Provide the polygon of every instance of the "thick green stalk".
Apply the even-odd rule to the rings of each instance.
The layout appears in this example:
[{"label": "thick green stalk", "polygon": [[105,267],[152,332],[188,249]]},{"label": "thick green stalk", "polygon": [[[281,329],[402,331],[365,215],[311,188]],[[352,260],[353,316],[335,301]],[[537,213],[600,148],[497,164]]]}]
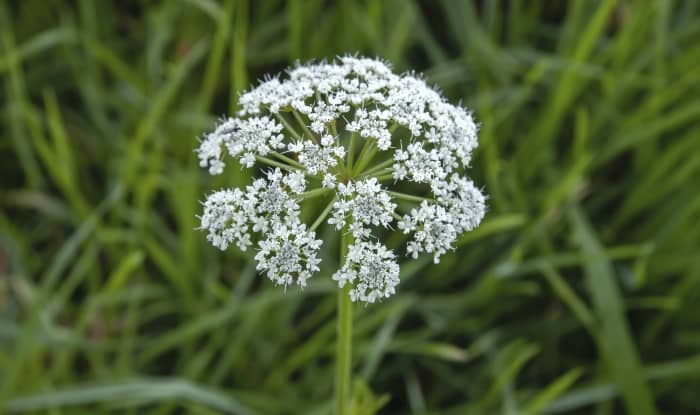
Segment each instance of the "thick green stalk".
[{"label": "thick green stalk", "polygon": [[[336,415],[347,415],[350,404],[351,368],[352,342],[352,303],[349,295],[350,285],[346,284],[343,288],[338,291],[338,299],[336,359],[335,396]],[[353,242],[352,234],[346,229],[347,234],[341,237],[340,258],[340,264],[342,265],[346,257],[349,245]]]}]

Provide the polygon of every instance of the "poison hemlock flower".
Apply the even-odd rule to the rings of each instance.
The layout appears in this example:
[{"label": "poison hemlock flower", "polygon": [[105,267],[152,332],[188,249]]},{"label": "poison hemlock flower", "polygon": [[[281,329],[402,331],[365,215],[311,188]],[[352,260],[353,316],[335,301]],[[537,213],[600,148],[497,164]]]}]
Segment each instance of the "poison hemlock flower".
[{"label": "poison hemlock flower", "polygon": [[[469,112],[462,107],[449,104],[441,95],[412,73],[394,74],[386,63],[373,59],[345,56],[334,62],[298,66],[277,77],[269,78],[240,97],[241,110],[233,117],[221,120],[215,129],[204,136],[197,151],[201,165],[214,175],[223,173],[227,156],[237,159],[242,168],[258,168],[259,177],[243,189],[220,190],[207,196],[201,218],[201,227],[213,245],[223,250],[233,244],[243,251],[254,245],[257,269],[276,284],[304,286],[319,269],[319,252],[322,242],[315,233],[320,224],[327,223],[339,232],[353,235],[344,262],[331,278],[342,288],[349,283],[351,300],[371,303],[394,294],[399,278],[398,256],[381,241],[387,229],[402,232],[407,239],[404,255],[414,258],[421,254],[432,254],[436,264],[462,234],[477,227],[485,214],[485,196],[464,173],[477,146],[477,127]],[[312,224],[302,223],[301,212],[305,202],[322,196],[328,201]]]}]

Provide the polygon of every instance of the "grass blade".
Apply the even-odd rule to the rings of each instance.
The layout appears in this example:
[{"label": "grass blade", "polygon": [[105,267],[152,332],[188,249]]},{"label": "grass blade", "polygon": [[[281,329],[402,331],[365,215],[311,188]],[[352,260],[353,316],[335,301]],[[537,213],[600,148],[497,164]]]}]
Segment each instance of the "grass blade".
[{"label": "grass blade", "polygon": [[622,296],[615,282],[615,278],[611,264],[604,256],[604,250],[594,233],[593,229],[579,207],[572,205],[569,210],[569,218],[574,231],[574,239],[584,254],[589,255],[596,258],[584,263],[584,269],[595,312],[600,323],[603,350],[601,352],[614,380],[620,387],[625,404],[629,413],[640,415],[656,415],[653,395],[644,378],[637,350],[626,317]]}]

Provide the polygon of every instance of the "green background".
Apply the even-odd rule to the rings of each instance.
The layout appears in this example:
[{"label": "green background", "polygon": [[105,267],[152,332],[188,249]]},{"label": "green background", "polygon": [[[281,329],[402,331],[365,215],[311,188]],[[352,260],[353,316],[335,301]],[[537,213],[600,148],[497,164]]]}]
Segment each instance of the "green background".
[{"label": "green background", "polygon": [[196,165],[196,138],[236,107],[236,96],[265,74],[279,71],[294,62],[356,52],[390,60],[397,71],[420,70],[452,100],[470,107],[481,124],[480,144],[469,175],[490,194],[489,211],[481,227],[460,239],[457,250],[434,267],[429,257],[403,263],[399,293],[381,304],[355,307],[354,364],[358,414],[369,414],[389,397],[380,414],[700,414],[700,5],[698,1],[408,1],[89,1],[24,0],[0,2],[0,413],[66,414],[326,414],[331,408],[336,297],[328,266],[306,290],[281,290],[255,274],[254,264],[233,249],[223,254],[206,243],[204,234],[195,230],[202,196],[214,188],[243,185],[249,179],[235,168],[214,179]]}]

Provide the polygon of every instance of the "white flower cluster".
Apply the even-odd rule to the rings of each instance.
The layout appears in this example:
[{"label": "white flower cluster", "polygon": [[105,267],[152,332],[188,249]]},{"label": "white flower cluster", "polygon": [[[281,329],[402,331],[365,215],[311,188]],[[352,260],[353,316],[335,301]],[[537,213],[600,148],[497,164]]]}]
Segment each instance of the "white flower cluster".
[{"label": "white flower cluster", "polygon": [[225,165],[222,160],[221,147],[225,146],[231,156],[240,158],[242,164],[248,167],[253,167],[256,155],[264,156],[274,149],[282,149],[285,145],[283,141],[285,135],[281,134],[283,126],[265,115],[264,117],[252,117],[247,119],[229,118],[222,121],[213,132],[208,134],[198,150],[201,168],[209,166],[209,174],[221,174]]},{"label": "white flower cluster", "polygon": [[321,240],[315,240],[315,233],[308,230],[306,225],[300,221],[300,205],[291,194],[295,193],[293,174],[283,175],[280,169],[269,171],[266,178],[257,179],[243,191],[239,189],[223,190],[211,194],[204,203],[204,212],[201,218],[201,228],[208,230],[208,240],[215,246],[224,251],[233,242],[244,252],[251,243],[251,232],[258,232],[265,236],[258,244],[260,249],[255,257],[258,271],[264,271],[269,279],[278,284],[289,285],[295,282],[302,287],[306,285],[306,280],[319,270],[317,253],[321,244]]},{"label": "white flower cluster", "polygon": [[[212,133],[205,135],[197,151],[201,165],[212,174],[223,173],[225,153],[238,160],[242,167],[271,166],[275,168],[245,188],[220,191],[207,196],[200,228],[207,230],[209,242],[223,250],[234,242],[242,251],[256,242],[258,269],[275,282],[286,286],[295,283],[302,286],[319,268],[318,252],[322,241],[315,240],[315,228],[325,221],[341,232],[351,232],[354,240],[340,269],[332,277],[342,287],[350,283],[352,301],[372,302],[392,295],[398,282],[399,268],[395,254],[380,241],[383,230],[396,227],[409,237],[405,253],[414,258],[423,253],[432,254],[435,262],[450,249],[460,235],[478,226],[485,213],[485,197],[464,174],[477,143],[477,126],[465,108],[449,104],[439,93],[413,74],[394,74],[388,65],[378,60],[346,56],[334,62],[296,66],[283,76],[270,78],[240,97],[241,109],[236,117],[222,120]],[[329,205],[311,227],[300,220],[301,205],[306,199],[326,194]],[[417,195],[399,192],[404,188],[423,190]]]},{"label": "white flower cluster", "polygon": [[399,281],[399,267],[393,252],[389,250],[381,243],[360,242],[349,246],[349,250],[344,265],[331,277],[338,283],[341,288],[346,284],[352,284],[353,288],[349,291],[352,301],[361,301],[367,303],[372,303],[379,299],[391,296],[395,293],[395,288]]},{"label": "white flower cluster", "polygon": [[393,219],[392,215],[397,205],[392,202],[389,193],[384,190],[376,178],[372,178],[365,180],[339,184],[337,193],[338,199],[333,205],[333,214],[328,223],[334,225],[338,231],[346,226],[348,216],[352,219],[349,228],[355,239],[363,240],[369,238],[371,234],[370,226],[381,226],[387,229]]},{"label": "white flower cluster", "polygon": [[298,154],[299,161],[306,169],[310,174],[314,175],[320,173],[326,173],[328,169],[337,165],[338,159],[342,159],[345,155],[345,147],[334,145],[335,139],[329,135],[324,135],[321,140],[321,146],[309,140],[289,144],[288,148],[290,152]]}]

